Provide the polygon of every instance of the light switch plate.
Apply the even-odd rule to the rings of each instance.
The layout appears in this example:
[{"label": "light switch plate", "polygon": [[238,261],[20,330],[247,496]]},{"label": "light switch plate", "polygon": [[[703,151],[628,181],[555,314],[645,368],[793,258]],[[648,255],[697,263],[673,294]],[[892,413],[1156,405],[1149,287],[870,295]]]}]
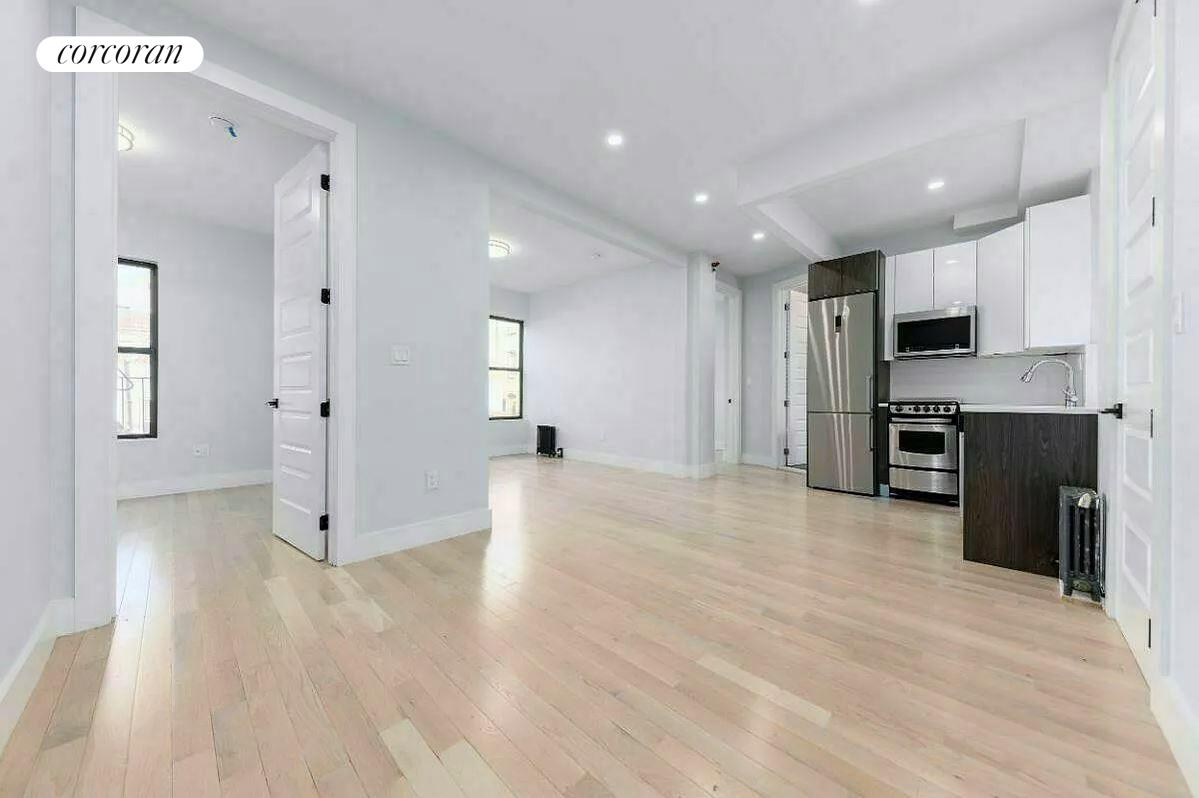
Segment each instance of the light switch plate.
[{"label": "light switch plate", "polygon": [[439,472],[435,470],[429,470],[425,472],[426,491],[434,491],[439,489],[440,482],[439,479]]},{"label": "light switch plate", "polygon": [[391,348],[391,354],[390,361],[392,365],[406,366],[410,364],[411,360],[411,352],[410,347],[406,345],[394,344]]},{"label": "light switch plate", "polygon": [[206,443],[202,444],[195,444],[193,447],[193,456],[198,458],[207,457],[210,453],[210,445]]}]

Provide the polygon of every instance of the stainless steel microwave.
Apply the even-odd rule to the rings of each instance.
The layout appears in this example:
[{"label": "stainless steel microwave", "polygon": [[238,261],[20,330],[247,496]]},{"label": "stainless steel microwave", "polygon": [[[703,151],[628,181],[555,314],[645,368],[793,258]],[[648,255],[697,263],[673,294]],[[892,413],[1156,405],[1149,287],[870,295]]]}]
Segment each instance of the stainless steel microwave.
[{"label": "stainless steel microwave", "polygon": [[894,315],[894,346],[896,359],[971,356],[976,355],[976,305],[956,305],[948,308],[921,312],[898,314]]}]

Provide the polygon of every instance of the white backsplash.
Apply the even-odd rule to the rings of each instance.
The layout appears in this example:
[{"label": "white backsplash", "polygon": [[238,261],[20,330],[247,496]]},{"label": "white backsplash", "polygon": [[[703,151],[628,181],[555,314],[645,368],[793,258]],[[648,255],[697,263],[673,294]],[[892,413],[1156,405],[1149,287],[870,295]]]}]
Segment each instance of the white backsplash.
[{"label": "white backsplash", "polygon": [[[1049,365],[1040,367],[1030,384],[1021,383],[1020,376],[1040,357],[1036,356],[1007,356],[980,358],[955,358],[897,361],[891,363],[891,399],[918,398],[953,398],[968,404],[1009,404],[1032,405],[1059,404],[1064,399],[1061,392],[1065,382],[1065,371],[1058,366]],[[1075,368],[1075,385],[1081,404],[1086,404],[1083,355],[1074,354],[1061,356]]]}]

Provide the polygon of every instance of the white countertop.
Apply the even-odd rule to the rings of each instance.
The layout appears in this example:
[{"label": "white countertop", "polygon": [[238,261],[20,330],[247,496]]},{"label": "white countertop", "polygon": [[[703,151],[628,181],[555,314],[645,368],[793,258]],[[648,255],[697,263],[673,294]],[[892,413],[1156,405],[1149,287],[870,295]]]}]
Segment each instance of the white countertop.
[{"label": "white countertop", "polygon": [[1098,414],[1100,409],[1096,407],[1079,406],[1069,407],[1062,405],[1017,405],[963,404],[959,407],[963,413],[1016,413],[1039,414]]}]

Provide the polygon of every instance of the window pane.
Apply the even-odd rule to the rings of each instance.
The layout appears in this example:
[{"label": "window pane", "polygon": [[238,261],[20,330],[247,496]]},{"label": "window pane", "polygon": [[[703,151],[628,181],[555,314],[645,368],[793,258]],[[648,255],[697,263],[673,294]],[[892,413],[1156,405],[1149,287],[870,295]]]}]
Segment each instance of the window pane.
[{"label": "window pane", "polygon": [[136,347],[151,348],[151,314],[152,310],[151,291],[152,271],[147,268],[118,263],[117,276],[117,334],[118,346]]},{"label": "window pane", "polygon": [[521,381],[519,372],[503,371],[489,371],[489,414],[491,418],[502,417],[519,417],[521,413]]},{"label": "window pane", "polygon": [[151,431],[152,376],[151,371],[151,359],[149,355],[130,353],[117,353],[117,366],[116,421],[118,425],[118,435],[149,435]]},{"label": "window pane", "polygon": [[489,322],[489,366],[503,368],[519,368],[521,364],[520,359],[520,324],[516,322],[500,320],[492,318]]}]

